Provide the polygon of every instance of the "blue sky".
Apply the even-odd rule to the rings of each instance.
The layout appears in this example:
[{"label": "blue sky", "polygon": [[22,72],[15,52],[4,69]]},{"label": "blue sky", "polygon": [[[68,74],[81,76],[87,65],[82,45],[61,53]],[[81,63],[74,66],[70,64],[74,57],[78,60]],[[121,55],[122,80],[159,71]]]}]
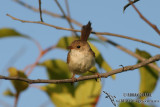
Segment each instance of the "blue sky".
[{"label": "blue sky", "polygon": [[[100,0],[102,1],[94,0],[69,0],[70,11],[72,19],[75,19],[85,25],[89,21],[91,21],[93,30],[100,32],[107,32],[121,34],[132,37],[144,40],[159,45],[160,36],[149,26],[142,20],[140,18],[132,7],[128,7],[123,14],[123,6],[128,3],[128,0]],[[5,15],[8,13],[13,16],[21,19],[35,21],[39,21],[39,14],[32,11],[16,3],[12,0],[1,0],[0,7],[0,28],[6,27],[13,28],[19,32],[26,35],[30,36],[38,41],[44,49],[52,45],[56,44],[59,39],[64,36],[70,36],[71,32],[67,31],[59,30],[46,26],[37,24],[23,23],[13,20]],[[21,38],[7,38],[3,39],[0,39],[0,74],[4,75],[8,75],[5,69],[6,65],[16,52],[25,46],[26,51],[15,63],[11,65],[17,67],[18,69],[22,69],[35,61],[38,55],[38,50],[34,43],[28,40]],[[115,81],[111,77],[101,80],[104,85],[102,90],[114,95],[118,98],[123,98],[123,93],[138,93],[140,78],[138,70],[134,70],[123,73],[117,74]],[[124,66],[136,64],[137,60],[131,56],[108,44],[107,43],[105,47],[100,44],[94,43],[100,51],[105,59],[111,66],[114,69],[119,68],[119,65],[124,65]],[[49,99],[47,95],[41,91],[35,88],[30,88],[22,94],[19,101],[18,107],[38,107],[42,104],[48,101],[49,103]],[[160,1],[158,0],[150,1],[152,0],[142,0],[136,3],[137,8],[141,11],[144,16],[160,28],[160,14],[158,14],[159,7]],[[104,36],[127,48],[133,51],[137,48],[148,51],[151,55],[155,55],[159,53],[159,49],[154,47],[133,41],[127,40],[126,39],[108,36]],[[14,99],[3,96],[2,92],[8,88],[14,89],[11,85],[10,81],[0,80],[0,88],[1,86],[0,95],[0,101],[4,101],[13,106]],[[40,61],[41,62],[47,59],[51,59],[56,58],[66,60],[67,51],[56,49],[46,54]],[[50,16],[43,14],[43,18],[45,22],[55,25],[63,27],[70,28],[66,20],[54,18]],[[42,8],[53,12],[61,14],[60,10],[58,8],[53,0],[49,0],[45,1],[42,0]],[[36,78],[46,79],[45,69],[36,67],[34,71],[30,76],[31,79],[38,79]],[[105,95],[106,94],[102,93],[97,107],[105,107],[105,105],[112,107],[112,103],[107,99],[105,99]],[[159,81],[156,88],[152,95],[152,99],[159,99],[159,92],[160,86]],[[33,6],[38,7],[38,0],[22,0]],[[60,3],[65,10],[65,4],[62,0]],[[50,102],[46,107],[51,107],[53,106]],[[78,26],[73,26],[77,29],[81,29]],[[157,106],[160,106],[160,103],[156,103]],[[95,37],[93,34],[91,37]],[[105,72],[104,70],[99,72]]]}]

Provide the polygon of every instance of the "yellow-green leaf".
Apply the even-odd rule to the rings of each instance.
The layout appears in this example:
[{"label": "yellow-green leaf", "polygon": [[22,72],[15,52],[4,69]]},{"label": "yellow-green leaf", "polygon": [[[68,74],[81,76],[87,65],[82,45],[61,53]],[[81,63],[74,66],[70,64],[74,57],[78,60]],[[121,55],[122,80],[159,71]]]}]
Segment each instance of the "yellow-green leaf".
[{"label": "yellow-green leaf", "polygon": [[58,48],[67,49],[67,47],[71,45],[71,44],[74,40],[78,40],[78,38],[74,37],[65,37],[67,36],[60,38],[60,39],[57,44],[57,46]]},{"label": "yellow-green leaf", "polygon": [[79,83],[75,92],[75,96],[77,107],[93,107],[97,104],[101,91],[102,86],[101,85],[100,81],[90,80],[86,80],[88,81],[83,81]]},{"label": "yellow-green leaf", "polygon": [[88,41],[92,41],[103,45],[104,46],[106,46],[106,42],[103,41],[97,38],[90,38],[92,37],[88,38]]},{"label": "yellow-green leaf", "polygon": [[41,89],[47,93],[51,100],[54,104],[57,107],[88,107],[93,107],[94,104],[95,106],[99,98],[101,91],[101,83],[94,80],[88,80],[86,81],[78,82],[78,85],[76,86],[71,85],[69,86],[74,88],[74,91],[68,91],[67,86],[66,88],[65,84],[51,84],[44,86],[41,87]]},{"label": "yellow-green leaf", "polygon": [[9,96],[12,97],[16,95],[9,89],[6,90],[2,93],[6,96]]},{"label": "yellow-green leaf", "polygon": [[56,60],[47,60],[39,64],[39,65],[44,66],[46,67],[49,79],[66,79],[71,78],[71,72],[70,72],[66,63],[66,62],[63,61],[58,59],[54,59]]},{"label": "yellow-green leaf", "polygon": [[[49,84],[49,85],[41,87],[41,89],[47,93],[51,100],[54,104],[55,105],[57,106],[55,107],[74,107],[76,104],[75,100],[73,96],[73,94],[71,94],[71,93],[67,91],[66,87],[62,84]],[[70,83],[70,87],[74,87],[71,85]]]},{"label": "yellow-green leaf", "polygon": [[[89,42],[88,42],[90,45],[92,49],[95,53],[96,57],[96,63],[97,63],[99,67],[103,68],[104,70],[108,72],[112,70],[108,63],[104,60],[101,54],[97,48],[92,44]],[[57,44],[57,46],[58,48],[67,49],[67,48],[74,40],[78,40],[78,38],[72,37],[62,37]],[[115,75],[112,75],[112,78],[115,78]]]},{"label": "yellow-green leaf", "polygon": [[1,28],[0,31],[0,38],[11,37],[20,37],[29,38],[29,37],[20,33],[13,29],[9,28]]},{"label": "yellow-green leaf", "polygon": [[[112,69],[108,63],[104,60],[101,54],[97,48],[92,44],[89,42],[89,46],[90,45],[92,49],[95,53],[96,59],[95,57],[96,61],[96,62],[100,68],[102,68],[106,71],[108,72],[113,70]],[[112,75],[112,78],[115,79],[115,75]]]},{"label": "yellow-green leaf", "polygon": [[[56,106],[57,107],[74,107],[78,105],[81,106],[85,103],[87,103],[87,106],[85,107],[89,107],[93,105],[94,104],[96,104],[100,95],[101,89],[101,84],[100,82],[96,82],[96,80],[88,80],[86,81],[78,82],[77,84],[71,85],[70,83],[58,84],[49,84],[45,86],[41,87],[41,89],[47,93],[51,100]],[[64,61],[60,60],[48,60],[38,65],[40,65],[46,67],[48,74],[49,78],[52,79],[62,79],[71,78],[72,73],[69,71],[67,65]],[[78,100],[79,99],[84,99],[85,97],[85,102]],[[93,66],[92,71],[96,71],[96,68],[94,67]]]},{"label": "yellow-green leaf", "polygon": [[[139,68],[140,76],[141,76],[140,85],[139,92],[142,93],[152,93],[154,90],[156,86],[158,78],[159,78],[158,73],[158,71],[154,69],[149,66],[146,66]],[[151,55],[145,51],[142,51],[138,49],[136,49],[136,53],[140,55],[140,56],[145,58],[147,59],[151,57]],[[143,97],[141,97],[141,99],[145,99],[147,97],[145,96]],[[152,63],[155,64],[156,66],[156,63]],[[138,62],[140,62],[139,60]]]},{"label": "yellow-green leaf", "polygon": [[[12,83],[17,93],[19,93],[27,89],[28,87],[28,83],[22,81],[16,80],[11,80]],[[25,73],[21,71],[16,69],[17,68],[11,67],[8,69],[9,75],[9,77],[19,77],[26,78],[28,77],[24,74]]]},{"label": "yellow-green leaf", "polygon": [[127,103],[123,102],[119,104],[119,107],[155,107],[151,105],[140,104],[142,103],[131,102]]},{"label": "yellow-green leaf", "polygon": [[[46,67],[48,76],[48,78],[53,80],[54,79],[70,79],[72,75],[72,74],[69,70],[67,65],[66,62],[63,61],[58,59],[54,59],[56,60],[47,60],[39,64],[40,65]],[[70,85],[72,84],[69,83],[65,83],[67,84],[61,84],[61,88],[60,86],[61,89],[62,87],[67,91],[72,93],[73,95],[74,91],[74,87]],[[58,91],[59,89],[60,88],[57,89],[58,86],[60,85],[56,86],[56,88]]]}]

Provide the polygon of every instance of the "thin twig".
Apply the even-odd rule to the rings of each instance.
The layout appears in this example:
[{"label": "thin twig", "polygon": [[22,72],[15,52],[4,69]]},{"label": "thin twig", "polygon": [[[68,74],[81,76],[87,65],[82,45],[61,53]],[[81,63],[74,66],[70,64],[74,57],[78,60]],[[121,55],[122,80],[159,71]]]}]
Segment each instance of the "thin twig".
[{"label": "thin twig", "polygon": [[19,95],[21,94],[17,93],[16,94],[15,96],[14,107],[18,107],[17,106],[19,98]]},{"label": "thin twig", "polygon": [[132,1],[126,5],[124,6],[123,11],[123,13],[126,9],[128,7],[133,3],[135,3],[141,0],[135,0],[133,1]]},{"label": "thin twig", "polygon": [[[64,18],[67,19],[70,24],[72,25],[70,12],[68,0],[65,0],[65,3],[67,12],[67,16]],[[75,34],[78,38],[78,35],[75,31]]]},{"label": "thin twig", "polygon": [[142,40],[130,37],[118,34],[111,33],[107,32],[90,32],[93,34],[101,35],[105,35],[117,37],[123,38],[135,41],[147,44],[155,47],[160,48],[160,46],[152,43],[150,42],[149,42]]},{"label": "thin twig", "polygon": [[[5,65],[3,69],[2,68],[2,73],[0,74],[6,75],[4,74],[8,72],[4,72],[7,71],[7,70],[9,67],[14,65],[20,58],[25,52],[26,51],[26,47],[24,46],[22,47],[18,50],[19,51],[15,53],[9,60]],[[0,87],[1,85],[3,81],[0,81]]]},{"label": "thin twig", "polygon": [[[139,42],[147,44],[155,47],[160,48],[160,46],[149,42],[134,38],[125,36],[123,35],[115,34],[107,32],[93,32],[93,31],[90,33],[100,35],[105,35],[117,37],[123,38],[136,41]],[[79,30],[67,28],[57,26],[42,22],[38,21],[28,21],[19,19],[12,16],[8,14],[6,15],[10,17],[14,20],[21,21],[21,22],[28,23],[35,23],[44,25],[52,27],[57,29],[66,30],[70,31],[81,32],[81,30]]]},{"label": "thin twig", "polygon": [[66,9],[67,11],[67,16],[69,17],[69,21],[71,19],[70,15],[71,17],[70,12],[68,0],[65,0]]},{"label": "thin twig", "polygon": [[[123,38],[132,40],[144,43],[155,47],[160,48],[160,46],[152,43],[137,39],[129,37],[122,35],[116,34],[105,32],[101,33],[103,32],[91,32],[97,35],[100,39],[109,43],[112,45],[113,45],[125,52],[138,59],[142,61],[146,60],[145,59],[137,54],[127,49],[112,41],[107,39],[100,35],[98,34],[107,35],[114,36]],[[22,2],[20,2],[16,0],[17,2],[18,3],[36,12],[40,11],[39,10],[29,5]],[[62,18],[66,18],[67,16],[65,17],[58,14],[53,13],[45,10],[43,10],[44,12],[45,13],[54,17]],[[82,25],[82,24],[75,20],[70,18],[71,17],[68,17],[71,21],[72,22],[81,27]],[[148,65],[155,69],[159,71],[159,69],[156,65],[152,64],[150,64]],[[70,6],[67,6],[67,3],[66,5],[66,7],[68,7]],[[67,0],[65,1],[67,2]]]},{"label": "thin twig", "polygon": [[35,44],[40,52],[42,51],[42,48],[39,42],[36,40],[32,38],[30,38]]},{"label": "thin twig", "polygon": [[[122,73],[122,72],[136,69],[144,66],[150,64],[148,63],[152,63],[156,61],[160,60],[160,54],[157,55],[146,60],[140,63],[134,65],[128,66],[126,66],[122,68],[116,69],[106,73],[102,73],[98,75],[100,76],[96,75],[82,76],[76,79],[78,80],[76,81],[75,82],[87,80],[99,78],[106,78],[110,76],[118,73]],[[16,77],[8,77],[0,75],[0,79],[11,80],[18,80],[26,82],[30,84],[37,83],[51,83],[55,84],[64,83],[72,83],[73,81],[72,79],[68,79],[56,80],[44,80],[40,79],[34,80],[24,78]]]},{"label": "thin twig", "polygon": [[43,56],[41,52],[40,53],[38,57],[34,63],[29,66],[26,66],[29,68],[31,69],[27,72],[27,76],[29,76],[35,67],[38,63],[42,57]]},{"label": "thin twig", "polygon": [[[14,0],[15,2],[23,6],[36,12],[39,12],[39,9],[35,8],[30,5],[25,3],[22,1],[18,0]],[[53,17],[66,19],[65,18],[64,16],[51,12],[46,10],[42,10],[43,14],[46,14],[52,16]],[[71,22],[79,26],[82,26],[79,22],[73,19],[72,20],[70,17],[66,16],[66,17],[70,18],[70,20],[72,21]]]},{"label": "thin twig", "polygon": [[28,21],[19,19],[12,16],[8,14],[5,14],[10,17],[14,20],[20,21],[24,23],[35,23],[44,25],[49,26],[54,28],[63,30],[72,31],[80,32],[80,30],[71,29],[69,28],[65,28],[53,25],[43,22],[39,21]]},{"label": "thin twig", "polygon": [[[98,36],[100,40],[107,42],[110,44],[123,51],[136,58],[141,61],[147,60],[146,59],[137,54],[133,52],[118,44],[108,39],[103,37],[104,36],[98,35],[96,36]],[[149,63],[149,66],[160,72],[160,68],[157,66],[151,63],[150,65]]]},{"label": "thin twig", "polygon": [[25,69],[26,71],[29,67],[30,69],[27,74],[27,76],[29,76],[35,67],[39,62],[42,57],[48,52],[53,49],[57,47],[55,46],[56,45],[52,46],[44,50],[40,51],[40,53],[35,62],[32,64],[26,67]]},{"label": "thin twig", "polygon": [[[129,37],[129,39],[127,36],[125,36],[126,37],[128,38],[126,38],[124,39],[128,39],[143,43],[150,45],[155,47],[160,48],[160,46],[146,41],[141,40],[134,38]],[[39,10],[23,2],[18,0],[13,0],[27,8],[32,10],[36,12],[39,12]],[[52,12],[46,10],[42,10],[43,12],[44,13],[57,18],[66,18],[58,14],[56,14]],[[120,35],[112,33],[104,32],[105,34],[103,35],[108,35],[113,36],[125,38],[124,37],[120,37],[125,35]],[[82,27],[82,24],[75,20],[71,18],[70,17],[71,22],[81,27]]]},{"label": "thin twig", "polygon": [[[60,4],[57,0],[55,0],[56,3],[62,13],[64,17],[67,21],[70,26],[71,29],[75,29],[74,28],[71,22],[69,17],[66,17],[66,15],[63,9]],[[73,32],[77,37],[78,35],[74,30]]]},{"label": "thin twig", "polygon": [[132,2],[131,0],[127,0],[129,1],[129,4],[130,2],[132,6],[136,11],[142,20],[143,20],[151,27],[160,35],[160,31],[157,27],[157,26],[153,24],[142,15],[141,13]]},{"label": "thin twig", "polygon": [[41,0],[39,0],[39,9],[40,15],[40,19],[43,23],[42,13],[41,4]]},{"label": "thin twig", "polygon": [[[37,47],[40,53],[43,51],[43,50],[39,42],[36,40],[32,38],[30,38],[35,44]],[[28,65],[24,68],[23,72],[24,70],[24,72],[28,70],[26,69],[30,69],[28,68],[32,69],[30,67],[32,67],[34,65],[32,64]],[[35,61],[35,63],[36,63],[36,62]]]}]

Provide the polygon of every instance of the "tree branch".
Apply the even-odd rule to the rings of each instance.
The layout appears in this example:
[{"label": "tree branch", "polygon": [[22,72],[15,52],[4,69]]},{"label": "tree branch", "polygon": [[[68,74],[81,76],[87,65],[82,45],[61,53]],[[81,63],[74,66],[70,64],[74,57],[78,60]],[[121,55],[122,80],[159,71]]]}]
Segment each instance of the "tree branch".
[{"label": "tree branch", "polygon": [[[25,67],[28,68],[30,67],[30,69],[27,74],[27,76],[29,76],[35,67],[39,62],[39,61],[46,53],[55,48],[56,48],[56,46],[52,46],[48,48],[40,51],[39,55],[34,63],[29,66]],[[25,70],[27,70],[26,68]]]},{"label": "tree branch", "polygon": [[[141,42],[155,47],[160,48],[160,46],[149,42],[134,38],[125,36],[123,35],[115,34],[107,32],[93,32],[93,31],[90,33],[100,35],[105,35],[117,37],[123,38],[135,41]],[[14,17],[8,14],[6,15],[8,16],[14,20],[20,21],[24,23],[35,23],[44,25],[52,27],[58,29],[71,31],[80,32],[82,31],[80,30],[73,29],[61,27],[49,24],[44,22],[38,21],[32,21],[22,20]]]},{"label": "tree branch", "polygon": [[[141,40],[134,38],[129,37],[117,34],[110,33],[106,32],[92,32],[94,31],[90,32],[97,35],[109,35],[123,38],[132,40],[137,41],[148,44],[155,47],[160,48],[160,46],[158,45],[152,44],[152,43]],[[10,17],[14,20],[17,20],[22,22],[35,23],[41,24],[56,28],[56,29],[69,30],[73,30],[77,32],[79,32],[82,30],[78,30],[66,28],[56,26],[42,22],[38,21],[39,22],[35,21],[27,21],[16,18],[8,14],[6,15]],[[140,56],[139,55],[134,53],[130,51],[125,48],[121,47],[123,46],[117,45],[115,45],[116,43],[113,42],[113,41],[109,41],[111,42],[107,42],[113,45],[114,43],[114,47],[115,46],[117,46],[117,48],[118,48],[133,56],[138,59],[142,61],[146,60]],[[159,68],[156,66],[152,64],[150,64],[148,65],[155,69],[159,71],[160,71],[160,68]],[[102,39],[102,36],[99,36],[100,39],[101,37],[101,40],[104,40],[104,38]],[[108,41],[106,38],[105,41]]]},{"label": "tree branch", "polygon": [[[69,17],[67,17],[62,7],[58,1],[56,0],[54,0],[62,13],[64,17],[67,21],[71,29],[74,29],[74,27],[73,27]],[[77,37],[78,35],[74,30],[73,32]]]},{"label": "tree branch", "polygon": [[142,15],[141,13],[136,7],[131,0],[128,0],[129,2],[138,14],[142,20],[143,20],[151,27],[160,35],[160,31],[157,27],[157,26],[153,24]]},{"label": "tree branch", "polygon": [[65,0],[65,2],[67,13],[68,16],[70,21],[71,21],[71,17],[70,12],[68,0]]},{"label": "tree branch", "polygon": [[39,9],[40,15],[40,19],[43,23],[42,13],[41,4],[41,0],[39,0]]},{"label": "tree branch", "polygon": [[[100,40],[107,42],[110,44],[123,51],[136,58],[141,61],[145,61],[146,59],[135,53],[120,45],[119,44],[112,41],[100,35],[96,35],[98,36]],[[149,63],[149,66],[160,72],[160,68],[156,65],[151,63],[150,65]]]},{"label": "tree branch", "polygon": [[[39,9],[36,8],[31,6],[32,5],[27,4],[22,1],[18,0],[14,0],[15,2],[25,7],[34,11],[35,12],[39,12]],[[57,14],[46,10],[42,10],[43,13],[49,15],[53,17],[60,18],[61,18],[65,19],[66,18],[62,15]],[[70,18],[70,21],[79,26],[82,26],[79,22],[73,19],[71,19],[69,16],[71,15],[67,16],[66,17]]]},{"label": "tree branch", "polygon": [[[148,63],[152,63],[156,61],[160,60],[160,54],[157,55],[146,60],[140,63],[134,65],[128,66],[126,66],[122,68],[116,69],[106,73],[102,73],[98,75],[100,76],[96,75],[84,76],[77,78],[77,81],[74,82],[76,82],[81,81],[93,79],[100,78],[106,78],[114,74],[120,73],[126,71],[133,70],[144,66],[150,64]],[[44,80],[40,79],[34,80],[18,77],[8,77],[0,75],[0,79],[11,80],[17,80],[26,82],[30,84],[37,83],[51,83],[55,84],[64,83],[72,83],[73,81],[72,79],[68,79],[56,80]]]}]

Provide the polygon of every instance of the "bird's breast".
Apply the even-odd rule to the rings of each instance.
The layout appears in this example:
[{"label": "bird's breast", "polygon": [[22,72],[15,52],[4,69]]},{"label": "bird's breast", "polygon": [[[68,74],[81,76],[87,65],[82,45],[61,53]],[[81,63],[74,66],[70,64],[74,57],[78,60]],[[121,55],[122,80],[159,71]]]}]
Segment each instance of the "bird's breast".
[{"label": "bird's breast", "polygon": [[70,60],[68,66],[69,64],[69,67],[70,71],[76,73],[76,74],[83,73],[87,71],[93,66],[94,66],[95,62],[95,58],[94,57],[91,53],[92,52],[86,51],[72,50],[70,52]]}]

